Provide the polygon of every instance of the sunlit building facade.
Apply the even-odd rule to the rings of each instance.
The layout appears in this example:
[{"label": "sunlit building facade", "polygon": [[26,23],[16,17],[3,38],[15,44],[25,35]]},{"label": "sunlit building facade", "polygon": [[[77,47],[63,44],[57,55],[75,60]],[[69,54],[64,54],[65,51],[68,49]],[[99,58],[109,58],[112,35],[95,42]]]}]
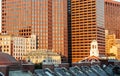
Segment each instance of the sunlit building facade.
[{"label": "sunlit building facade", "polygon": [[16,58],[18,60],[24,60],[23,56],[34,50],[36,50],[36,36],[35,35],[31,35],[29,38],[17,37],[12,37],[12,43],[11,47],[13,48],[12,52],[12,56]]},{"label": "sunlit building facade", "polygon": [[115,46],[116,35],[114,34],[109,34],[108,30],[106,30],[105,35],[105,46],[106,44],[105,48],[106,54],[109,54],[110,52],[110,48],[111,50],[112,46]]},{"label": "sunlit building facade", "polygon": [[5,35],[1,34],[0,37],[0,45],[2,52],[6,53],[14,57],[16,58],[14,59],[20,60],[18,59],[23,60],[23,56],[30,52],[32,50],[36,50],[36,36],[35,35],[31,35],[29,38],[19,37],[11,35],[6,35],[8,34]]},{"label": "sunlit building facade", "polygon": [[105,46],[106,55],[108,58],[112,58],[120,60],[120,39],[117,39],[115,34],[111,34],[108,32],[106,32],[105,35],[105,42],[106,48]]},{"label": "sunlit building facade", "polygon": [[117,50],[115,54],[116,54],[116,57],[119,61],[120,59],[120,39],[117,39],[115,40],[116,44],[115,46],[117,47]]},{"label": "sunlit building facade", "polygon": [[28,37],[33,34],[35,34],[37,37],[37,48],[40,49],[48,49],[58,53],[62,55],[62,60],[67,62],[68,55],[67,38],[67,1],[65,0],[2,0],[2,33],[6,33],[11,34],[18,36]]},{"label": "sunlit building facade", "polygon": [[32,34],[38,35],[37,36],[38,40],[37,45],[38,43],[37,47],[43,49],[52,49],[52,20],[52,4],[51,0],[2,0],[2,33],[6,33],[15,35],[19,36],[28,37]]},{"label": "sunlit building facade", "polygon": [[71,22],[72,38],[72,62],[75,63],[73,62],[78,62],[86,57],[88,57],[90,54],[90,44],[92,40],[97,40],[98,44],[99,55],[105,55],[105,39],[104,22],[104,0],[71,0],[71,20],[72,18]]},{"label": "sunlit building facade", "polygon": [[67,0],[52,0],[52,51],[55,52],[56,52],[62,56],[62,61],[67,62],[68,60],[67,61],[68,55],[68,40],[67,35],[68,37],[67,32],[68,34],[67,29],[67,24],[68,26],[67,21]]},{"label": "sunlit building facade", "polygon": [[0,34],[0,45],[2,52],[7,53],[7,54],[12,55],[12,46],[11,48],[12,40],[12,36],[10,35],[4,35]]},{"label": "sunlit building facade", "polygon": [[41,50],[36,50],[32,51],[25,55],[24,56],[25,60],[29,61],[33,63],[37,63],[50,64],[61,64],[61,56],[58,54],[54,52],[49,51],[51,50],[39,49]]},{"label": "sunlit building facade", "polygon": [[113,0],[105,0],[105,11],[104,9],[105,13],[105,29],[110,31],[108,32],[111,34],[115,34],[117,39],[120,38],[120,28],[119,30],[120,26],[119,27],[120,23],[120,2]]}]

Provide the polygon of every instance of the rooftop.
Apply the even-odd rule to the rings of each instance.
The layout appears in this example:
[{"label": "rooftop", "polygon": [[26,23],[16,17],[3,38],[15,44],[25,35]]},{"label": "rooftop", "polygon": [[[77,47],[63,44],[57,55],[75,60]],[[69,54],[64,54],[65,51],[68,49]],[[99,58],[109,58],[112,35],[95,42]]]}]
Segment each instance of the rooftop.
[{"label": "rooftop", "polygon": [[19,63],[15,60],[16,59],[8,54],[1,52],[0,53],[0,65],[11,65]]}]

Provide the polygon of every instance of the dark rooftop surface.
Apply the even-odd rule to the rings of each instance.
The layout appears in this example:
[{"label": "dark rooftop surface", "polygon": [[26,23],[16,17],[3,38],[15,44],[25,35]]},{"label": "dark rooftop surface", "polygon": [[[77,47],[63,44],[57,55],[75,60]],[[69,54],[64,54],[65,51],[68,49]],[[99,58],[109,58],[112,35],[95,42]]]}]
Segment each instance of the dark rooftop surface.
[{"label": "dark rooftop surface", "polygon": [[8,54],[1,52],[0,53],[0,65],[10,65],[18,63],[15,58],[11,56]]},{"label": "dark rooftop surface", "polygon": [[[92,66],[83,66],[79,67],[77,66],[71,67],[68,69],[64,68],[66,67],[58,68],[54,68],[54,71],[52,71],[49,69],[48,68],[44,69],[36,69],[35,72],[34,76],[120,76],[120,65],[115,66],[111,65],[105,66],[94,65]],[[116,69],[117,66],[118,69]]]}]

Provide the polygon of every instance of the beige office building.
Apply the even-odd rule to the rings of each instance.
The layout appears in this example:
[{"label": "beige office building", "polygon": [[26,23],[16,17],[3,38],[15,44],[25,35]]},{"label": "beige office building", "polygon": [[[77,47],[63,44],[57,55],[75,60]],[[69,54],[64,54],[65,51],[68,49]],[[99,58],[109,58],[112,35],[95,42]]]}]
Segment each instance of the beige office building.
[{"label": "beige office building", "polygon": [[23,57],[25,58],[25,59],[30,61],[34,63],[38,63],[49,64],[61,64],[61,56],[58,54],[54,52],[52,52],[48,50],[42,49],[43,50],[38,50],[32,51]]},{"label": "beige office building", "polygon": [[10,35],[4,35],[0,34],[0,45],[2,52],[6,53],[10,55],[12,55],[12,45],[11,47],[12,41],[12,36]]},{"label": "beige office building", "polygon": [[105,37],[106,45],[105,49],[106,51],[106,56],[109,58],[115,58],[119,60],[120,60],[120,39],[117,39],[115,34],[109,34],[107,31],[105,36],[106,38]]},{"label": "beige office building", "polygon": [[34,35],[29,36],[31,37],[26,38],[22,37],[18,37],[10,35],[1,34],[0,37],[0,44],[2,52],[8,53],[8,54],[13,56],[14,57],[18,60],[19,59],[24,59],[22,58],[24,54],[25,55],[31,51],[32,50],[36,50],[36,36]]},{"label": "beige office building", "polygon": [[28,38],[18,37],[14,37],[12,38],[13,44],[12,43],[13,49],[13,54],[12,55],[17,59],[22,59],[23,61],[23,56],[30,52],[30,51],[35,50],[36,50],[36,36],[34,35],[32,35]]},{"label": "beige office building", "polygon": [[105,42],[106,48],[105,46],[106,54],[110,53],[110,48],[115,45],[115,41],[116,37],[115,39],[115,34],[109,34],[107,30],[106,29],[105,36]]}]

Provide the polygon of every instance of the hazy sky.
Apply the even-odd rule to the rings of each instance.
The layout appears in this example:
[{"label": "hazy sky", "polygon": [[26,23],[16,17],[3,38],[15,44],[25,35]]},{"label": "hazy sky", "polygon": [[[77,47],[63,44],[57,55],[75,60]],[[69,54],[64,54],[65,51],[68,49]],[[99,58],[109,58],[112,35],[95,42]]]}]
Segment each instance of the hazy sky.
[{"label": "hazy sky", "polygon": [[119,1],[120,3],[120,0],[113,0],[115,1]]}]

